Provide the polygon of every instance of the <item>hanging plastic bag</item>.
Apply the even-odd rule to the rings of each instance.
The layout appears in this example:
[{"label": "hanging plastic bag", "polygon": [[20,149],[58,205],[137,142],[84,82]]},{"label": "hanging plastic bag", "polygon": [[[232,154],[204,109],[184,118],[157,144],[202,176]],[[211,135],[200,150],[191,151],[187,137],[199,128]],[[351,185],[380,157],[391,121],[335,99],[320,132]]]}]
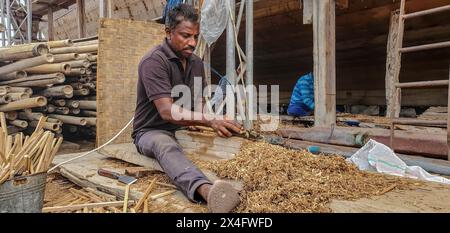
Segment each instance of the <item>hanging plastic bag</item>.
[{"label": "hanging plastic bag", "polygon": [[228,13],[226,0],[205,0],[202,8],[201,15],[200,30],[203,37],[210,47],[215,41],[217,41],[224,31],[226,27],[229,15]]}]

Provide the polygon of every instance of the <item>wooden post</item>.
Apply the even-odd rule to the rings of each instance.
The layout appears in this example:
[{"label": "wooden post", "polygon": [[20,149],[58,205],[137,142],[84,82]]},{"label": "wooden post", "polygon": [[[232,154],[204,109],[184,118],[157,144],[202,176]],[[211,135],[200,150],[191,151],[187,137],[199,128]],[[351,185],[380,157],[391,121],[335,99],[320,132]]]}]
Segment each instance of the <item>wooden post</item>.
[{"label": "wooden post", "polygon": [[315,119],[315,126],[320,127],[333,127],[336,123],[336,83],[335,60],[335,46],[336,42],[335,31],[335,0],[323,0],[319,1],[313,1],[313,8],[314,18],[313,22],[314,36],[314,67]]},{"label": "wooden post", "polygon": [[[394,55],[398,57],[395,57],[397,65],[393,68],[395,68],[395,72],[393,73],[395,81],[399,82],[400,73],[401,69],[401,63],[402,55],[401,51],[400,51],[403,46],[404,30],[405,20],[403,16],[405,15],[406,0],[401,0],[399,17],[398,26],[397,43],[396,47],[397,51],[395,51]],[[397,119],[400,115],[401,109],[401,96],[395,96],[394,99],[394,103],[390,113],[391,117],[397,117]],[[395,94],[401,94],[401,92],[397,91],[396,90]]]},{"label": "wooden post", "polygon": [[78,26],[79,38],[83,38],[86,36],[85,25],[85,1],[83,0],[76,0],[77,4],[78,22]]},{"label": "wooden post", "polygon": [[399,82],[399,76],[401,64],[400,60],[399,47],[400,44],[398,43],[399,37],[399,11],[394,11],[391,16],[390,23],[390,28],[387,45],[387,51],[386,74],[385,79],[386,93],[387,117],[391,118],[396,117],[396,100],[397,102],[396,93],[396,89],[395,85]]},{"label": "wooden post", "polygon": [[54,24],[53,9],[51,5],[49,5],[48,8],[48,41],[53,41],[54,39]]},{"label": "wooden post", "polygon": [[[447,113],[448,111],[447,128],[447,137],[448,153],[448,159],[450,162],[450,85],[449,85],[448,102],[448,106]],[[449,83],[450,81],[450,65],[449,67]]]}]

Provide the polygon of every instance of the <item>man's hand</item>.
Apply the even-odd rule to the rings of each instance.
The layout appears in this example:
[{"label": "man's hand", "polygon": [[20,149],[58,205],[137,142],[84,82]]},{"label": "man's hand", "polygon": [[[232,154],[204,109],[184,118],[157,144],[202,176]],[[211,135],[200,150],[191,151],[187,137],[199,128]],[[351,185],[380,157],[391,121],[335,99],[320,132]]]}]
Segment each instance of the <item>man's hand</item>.
[{"label": "man's hand", "polygon": [[220,137],[229,137],[233,136],[233,133],[231,132],[240,133],[242,126],[234,121],[225,119],[226,120],[213,120],[209,122],[209,126],[215,130]]},{"label": "man's hand", "polygon": [[201,131],[195,126],[188,126],[188,130],[191,131]]}]

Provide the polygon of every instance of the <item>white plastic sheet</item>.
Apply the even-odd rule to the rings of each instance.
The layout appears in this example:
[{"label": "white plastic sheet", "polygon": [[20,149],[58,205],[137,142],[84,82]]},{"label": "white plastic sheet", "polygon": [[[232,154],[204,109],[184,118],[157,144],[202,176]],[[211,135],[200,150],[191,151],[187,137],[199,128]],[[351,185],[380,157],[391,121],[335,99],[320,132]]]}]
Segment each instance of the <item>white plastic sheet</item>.
[{"label": "white plastic sheet", "polygon": [[203,37],[210,47],[222,34],[226,27],[229,15],[226,0],[205,0],[202,8],[201,15],[200,30]]},{"label": "white plastic sheet", "polygon": [[430,174],[420,167],[416,166],[408,166],[388,147],[383,144],[379,143],[374,140],[370,140],[367,144],[358,151],[350,158],[347,161],[351,162],[358,166],[360,170],[380,172],[381,173],[422,180],[438,182],[448,184],[450,184],[450,180],[439,176],[432,175]]}]

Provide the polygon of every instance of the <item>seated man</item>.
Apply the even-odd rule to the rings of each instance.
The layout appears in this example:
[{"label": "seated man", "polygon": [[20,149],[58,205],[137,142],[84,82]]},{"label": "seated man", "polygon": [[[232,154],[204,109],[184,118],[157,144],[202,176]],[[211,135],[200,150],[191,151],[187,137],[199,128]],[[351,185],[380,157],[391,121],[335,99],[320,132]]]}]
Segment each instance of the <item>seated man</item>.
[{"label": "seated man", "polygon": [[291,100],[288,109],[288,115],[299,117],[302,116],[307,116],[313,113],[314,109],[314,81],[312,73],[308,73],[300,78],[297,83],[292,94]]},{"label": "seated man", "polygon": [[218,180],[213,184],[200,170],[187,159],[181,147],[175,137],[175,131],[182,126],[207,126],[213,128],[219,136],[226,137],[232,136],[232,132],[238,133],[242,127],[233,120],[220,120],[209,115],[183,108],[175,104],[171,94],[172,88],[178,85],[184,85],[190,88],[194,94],[194,77],[202,77],[205,84],[203,65],[202,60],[192,53],[196,46],[199,33],[198,15],[190,5],[180,4],[170,11],[166,23],[166,39],[158,46],[149,51],[142,59],[139,66],[139,74],[137,90],[137,101],[133,131],[133,139],[139,153],[155,158],[176,186],[193,202],[198,202],[206,201],[211,212],[229,212],[239,204],[240,200],[238,193],[228,182]]}]

